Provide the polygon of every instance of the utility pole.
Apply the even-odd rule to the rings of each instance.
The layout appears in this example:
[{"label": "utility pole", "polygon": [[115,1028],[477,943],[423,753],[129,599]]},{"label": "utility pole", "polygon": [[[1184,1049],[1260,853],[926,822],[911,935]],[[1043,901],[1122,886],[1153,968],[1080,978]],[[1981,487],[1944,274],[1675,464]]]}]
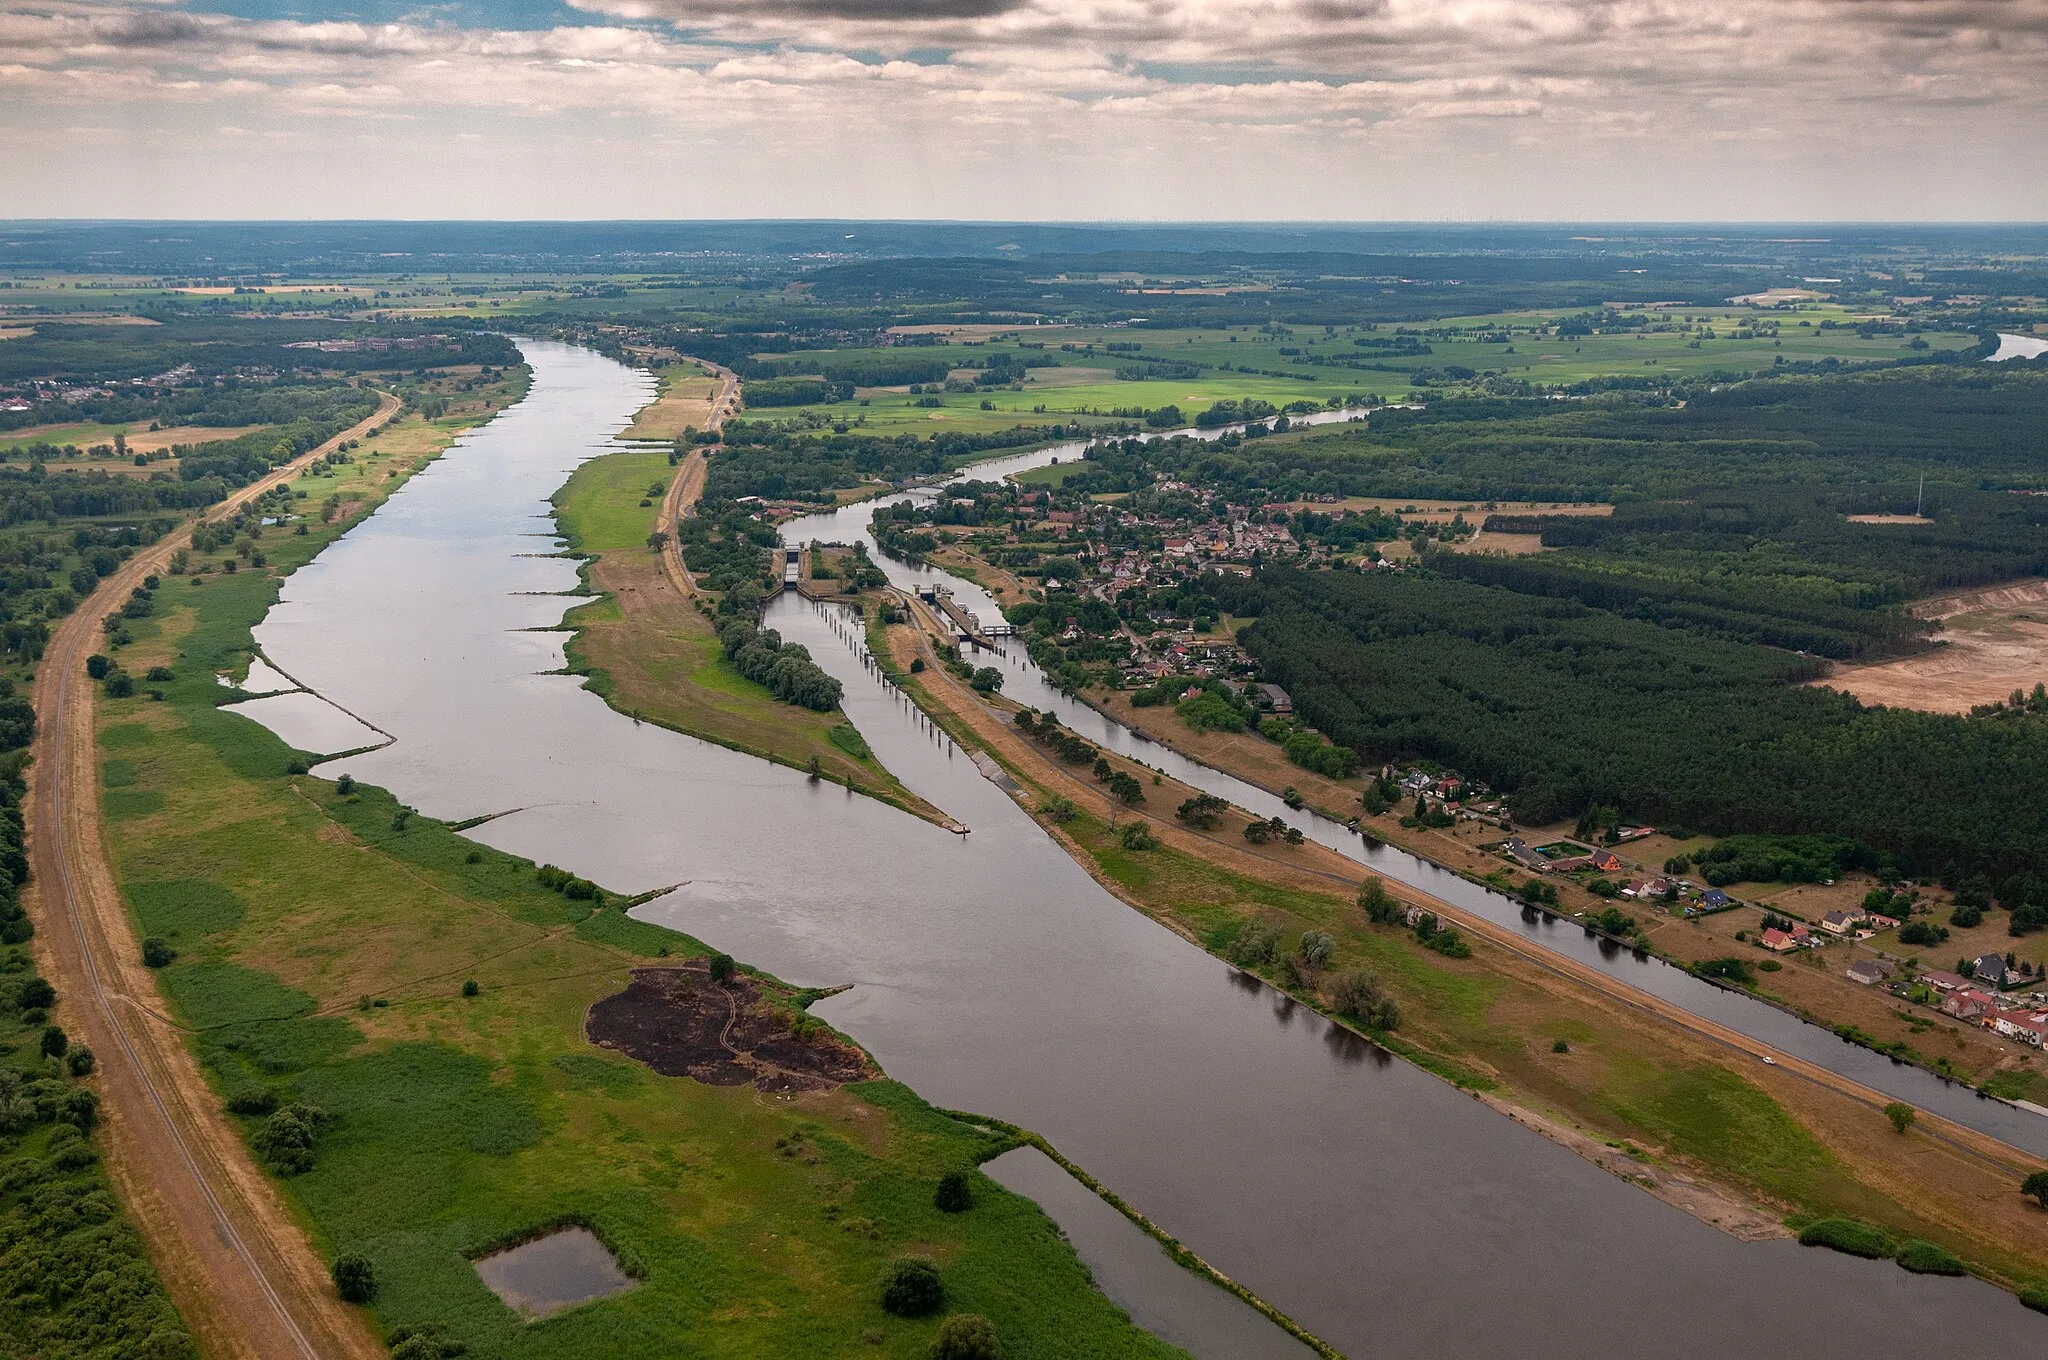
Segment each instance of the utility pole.
[{"label": "utility pole", "polygon": [[1919,491],[1916,500],[1916,518],[1924,518],[1924,488],[1925,478],[1924,470],[1919,479]]}]

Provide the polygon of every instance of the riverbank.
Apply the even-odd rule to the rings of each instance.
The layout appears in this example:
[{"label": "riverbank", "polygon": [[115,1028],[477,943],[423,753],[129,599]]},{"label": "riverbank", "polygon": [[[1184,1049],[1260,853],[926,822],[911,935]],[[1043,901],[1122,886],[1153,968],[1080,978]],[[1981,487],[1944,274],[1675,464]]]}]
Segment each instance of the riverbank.
[{"label": "riverbank", "polygon": [[[220,1100],[254,1112],[229,1119],[253,1143],[267,1124],[266,1104],[317,1106],[305,1170],[272,1182],[324,1258],[358,1252],[373,1264],[378,1327],[438,1325],[479,1358],[531,1353],[531,1332],[482,1287],[468,1258],[541,1223],[586,1222],[640,1281],[633,1291],[548,1321],[550,1356],[668,1353],[763,1356],[853,1352],[922,1357],[936,1321],[892,1319],[876,1305],[878,1282],[892,1256],[914,1250],[940,1260],[950,1309],[984,1313],[1017,1349],[1106,1356],[1179,1354],[1131,1325],[1098,1291],[1037,1206],[977,1176],[973,1210],[943,1215],[931,1203],[939,1176],[981,1162],[992,1139],[884,1079],[782,1097],[660,1076],[584,1040],[589,1007],[628,988],[633,969],[709,952],[689,937],[625,916],[625,902],[541,877],[531,861],[477,844],[373,787],[291,773],[305,758],[240,714],[218,708],[217,672],[240,673],[283,580],[340,536],[339,526],[309,522],[307,534],[266,541],[266,567],[160,587],[161,606],[124,654],[124,666],[168,666],[163,698],[107,698],[98,722],[115,865],[137,936],[160,938],[177,956],[153,978]],[[413,471],[378,460],[359,486],[373,508]]]},{"label": "riverbank", "polygon": [[[1460,927],[1474,951],[1470,960],[1452,960],[1422,947],[1410,930],[1367,923],[1353,899],[1361,868],[1319,845],[1251,847],[1242,837],[1243,813],[1229,812],[1212,833],[1176,822],[1172,811],[1197,792],[1111,754],[1109,766],[1137,777],[1146,800],[1135,812],[1114,803],[1088,770],[1059,764],[947,672],[920,629],[870,630],[871,647],[894,667],[905,690],[963,745],[988,751],[1023,788],[1017,800],[1036,809],[1057,796],[1075,805],[1075,817],[1046,825],[1084,868],[1123,899],[1225,959],[1254,922],[1290,943],[1308,928],[1331,932],[1334,958],[1314,979],[1282,979],[1276,962],[1255,969],[1295,998],[1328,1011],[1327,981],[1350,967],[1371,968],[1400,1002],[1402,1025],[1374,1039],[1450,1081],[1520,1108],[1555,1141],[1736,1236],[1753,1237],[1784,1223],[1845,1213],[1946,1242],[2008,1286],[2038,1280],[2048,1263],[2048,1221],[2015,1193],[2018,1178],[1990,1140],[1929,1119],[1913,1134],[1894,1135],[1874,1105],[1789,1063],[1767,1068],[1738,1036],[1711,1034],[1643,997],[1534,956],[1504,931],[1391,882],[1396,897],[1426,906]],[[1128,850],[1117,832],[1141,817],[1159,849]],[[926,662],[921,674],[908,674],[913,656]]]},{"label": "riverbank", "polygon": [[666,450],[605,453],[582,464],[555,497],[558,523],[571,550],[585,557],[585,589],[598,597],[566,614],[568,667],[617,712],[792,768],[815,771],[823,778],[945,827],[952,819],[908,789],[865,748],[832,734],[849,726],[839,711],[821,713],[777,700],[765,687],[737,673],[725,656],[702,596],[676,588],[689,577],[679,564],[667,571],[661,557],[674,548],[648,546],[659,522],[689,509],[669,499],[688,483],[701,484],[703,464],[694,453],[672,467]]}]

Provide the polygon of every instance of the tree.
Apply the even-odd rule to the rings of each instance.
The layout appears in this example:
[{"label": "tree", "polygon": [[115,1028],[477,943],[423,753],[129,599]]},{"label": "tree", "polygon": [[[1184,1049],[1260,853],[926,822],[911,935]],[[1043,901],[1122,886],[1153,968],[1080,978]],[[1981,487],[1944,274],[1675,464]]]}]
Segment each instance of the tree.
[{"label": "tree", "polygon": [[112,668],[113,664],[107,656],[96,653],[87,658],[85,665],[88,676],[95,681],[103,680]]},{"label": "tree", "polygon": [[1916,1123],[1917,1113],[1913,1106],[1897,1101],[1887,1104],[1882,1111],[1897,1133],[1903,1134]]},{"label": "tree", "polygon": [[1078,810],[1071,800],[1059,795],[1050,795],[1039,805],[1038,812],[1050,820],[1063,823],[1071,820],[1078,815]]},{"label": "tree", "polygon": [[2022,1194],[2035,1198],[2043,1209],[2048,1209],[2048,1170],[2040,1170],[2029,1174],[2022,1182],[2020,1188]]},{"label": "tree", "polygon": [[943,1283],[937,1264],[928,1257],[911,1255],[897,1258],[884,1278],[880,1301],[884,1310],[899,1317],[921,1317],[936,1311],[943,1301]]},{"label": "tree", "polygon": [[1320,969],[1328,963],[1334,946],[1333,938],[1325,931],[1308,931],[1301,936],[1297,952],[1303,964],[1312,969]]},{"label": "tree", "polygon": [[1228,806],[1226,801],[1213,795],[1202,794],[1184,801],[1176,811],[1176,818],[1189,825],[1204,829],[1212,828]]},{"label": "tree", "polygon": [[22,1010],[46,1010],[55,1004],[56,994],[51,984],[41,977],[33,975],[17,987],[17,1003]]},{"label": "tree", "polygon": [[479,995],[480,989],[478,982],[474,978],[465,980],[461,989],[461,995],[465,998],[473,998]]},{"label": "tree", "polygon": [[1145,851],[1157,849],[1159,842],[1143,821],[1133,820],[1119,830],[1119,838],[1122,848],[1129,851]]},{"label": "tree", "polygon": [[972,687],[978,692],[985,694],[993,694],[1001,690],[1004,680],[1004,673],[999,669],[991,666],[981,668],[974,672],[971,682]]},{"label": "tree", "polygon": [[934,1205],[944,1213],[961,1213],[972,1207],[973,1199],[970,1178],[968,1172],[955,1170],[947,1173],[940,1178],[934,1196]]},{"label": "tree", "polygon": [[374,1297],[376,1290],[374,1264],[365,1256],[355,1253],[348,1253],[336,1258],[331,1267],[331,1275],[339,1296],[346,1302],[365,1305]]},{"label": "tree", "polygon": [[95,1070],[96,1058],[90,1047],[80,1044],[71,1047],[66,1057],[66,1064],[69,1071],[75,1078],[89,1075]]},{"label": "tree", "polygon": [[1369,875],[1361,886],[1358,896],[1358,905],[1371,921],[1377,924],[1387,924],[1398,912],[1398,904],[1379,877]]},{"label": "tree", "polygon": [[141,956],[145,966],[153,969],[165,967],[177,958],[176,952],[162,937],[146,937],[142,943]]},{"label": "tree", "polygon": [[707,969],[712,981],[721,985],[731,980],[736,970],[736,963],[729,955],[722,953],[715,953],[709,959]]},{"label": "tree", "polygon": [[1278,932],[1269,924],[1253,920],[1242,927],[1231,951],[1232,961],[1247,967],[1270,963],[1277,957],[1279,943]]},{"label": "tree", "polygon": [[1340,1014],[1362,1019],[1368,1017],[1385,994],[1377,975],[1367,970],[1351,969],[1337,975],[1330,984],[1331,1003]]},{"label": "tree", "polygon": [[69,1044],[67,1035],[61,1027],[49,1024],[42,1032],[40,1043],[40,1051],[45,1057],[62,1058],[66,1052]]},{"label": "tree", "polygon": [[987,1318],[974,1314],[953,1314],[942,1322],[930,1349],[932,1360],[1000,1360],[1001,1350],[994,1327]]}]

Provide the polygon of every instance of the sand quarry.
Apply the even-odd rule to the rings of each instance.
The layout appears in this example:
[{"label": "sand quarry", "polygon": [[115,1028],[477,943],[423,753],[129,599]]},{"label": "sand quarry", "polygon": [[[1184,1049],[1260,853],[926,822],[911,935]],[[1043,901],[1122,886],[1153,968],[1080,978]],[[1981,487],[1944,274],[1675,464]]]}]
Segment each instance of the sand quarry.
[{"label": "sand quarry", "polygon": [[2015,689],[2027,690],[2048,679],[2048,580],[2032,579],[1917,602],[1910,609],[1915,616],[1941,622],[1933,651],[1876,665],[1840,667],[1821,684],[1851,693],[1864,702],[1936,712],[1964,713],[1974,706],[2005,698]]}]

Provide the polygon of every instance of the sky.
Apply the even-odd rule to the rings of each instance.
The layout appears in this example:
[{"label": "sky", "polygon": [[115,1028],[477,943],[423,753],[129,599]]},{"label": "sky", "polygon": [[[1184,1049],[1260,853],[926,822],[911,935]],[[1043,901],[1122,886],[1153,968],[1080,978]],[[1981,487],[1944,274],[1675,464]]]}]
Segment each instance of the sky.
[{"label": "sky", "polygon": [[2048,220],[2048,0],[502,0],[417,4],[396,0],[0,0],[0,217],[515,219],[846,218],[1006,220],[1769,220]]}]

